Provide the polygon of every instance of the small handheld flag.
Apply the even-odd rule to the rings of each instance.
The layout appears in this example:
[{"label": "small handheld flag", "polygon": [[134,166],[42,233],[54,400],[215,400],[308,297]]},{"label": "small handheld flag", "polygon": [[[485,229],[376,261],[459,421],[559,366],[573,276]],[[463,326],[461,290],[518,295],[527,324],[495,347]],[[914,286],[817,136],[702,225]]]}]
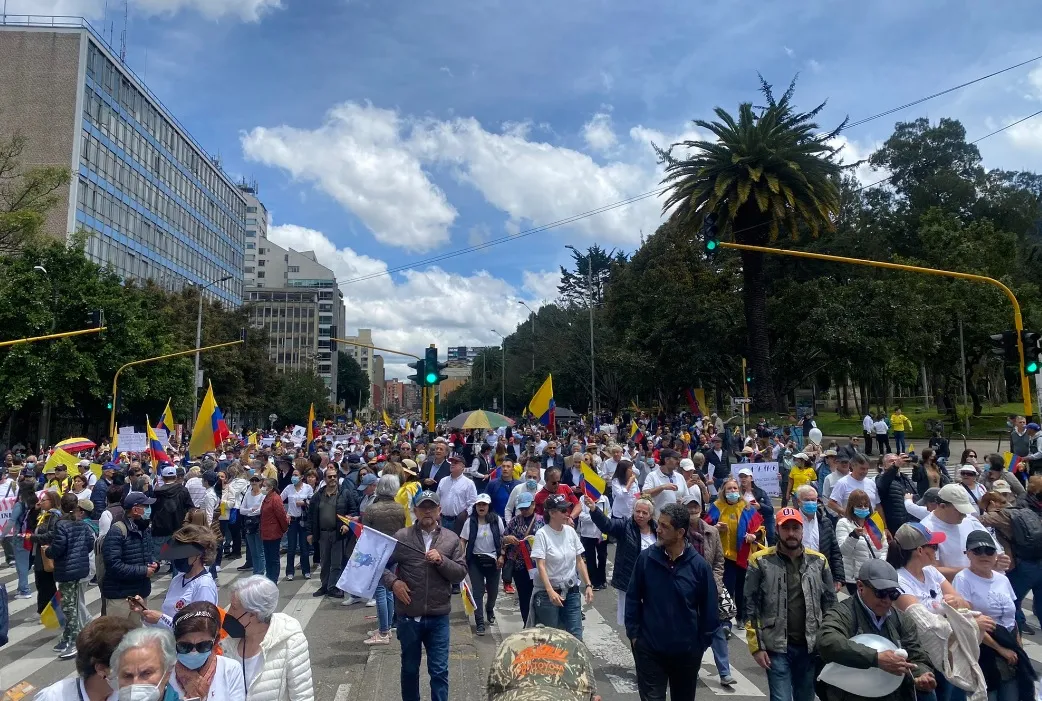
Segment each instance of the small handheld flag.
[{"label": "small handheld flag", "polygon": [[587,463],[582,462],[582,475],[583,473],[582,487],[585,494],[595,502],[605,493],[606,485],[605,480],[592,469]]},{"label": "small handheld flag", "polygon": [[170,401],[169,399],[161,416],[161,420],[155,427],[165,429],[169,435],[174,432],[176,428],[176,424],[170,406]]},{"label": "small handheld flag", "polygon": [[147,437],[149,444],[149,452],[151,456],[153,466],[157,466],[162,462],[170,463],[171,462],[164,450],[161,442],[150,424],[148,416],[146,414],[146,427]]}]

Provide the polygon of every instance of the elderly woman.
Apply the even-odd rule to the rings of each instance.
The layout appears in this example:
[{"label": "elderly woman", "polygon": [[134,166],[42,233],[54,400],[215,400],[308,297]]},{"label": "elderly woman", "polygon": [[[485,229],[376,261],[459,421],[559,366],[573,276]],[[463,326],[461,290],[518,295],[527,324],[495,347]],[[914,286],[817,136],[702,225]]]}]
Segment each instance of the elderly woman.
[{"label": "elderly woman", "polygon": [[246,701],[246,694],[242,667],[236,662],[217,654],[219,633],[221,628],[221,613],[214,604],[207,602],[196,602],[183,607],[172,620],[177,660],[170,686],[185,699],[192,698],[217,701]]},{"label": "elderly woman", "polygon": [[122,639],[134,626],[128,619],[102,615],[86,625],[76,638],[76,676],[62,680],[42,690],[34,697],[34,701],[66,701],[73,699],[80,701],[106,701],[114,693],[109,681],[111,674],[109,666],[110,658]]},{"label": "elderly woman", "polygon": [[[392,537],[399,530],[406,527],[405,511],[395,498],[400,488],[398,476],[392,474],[383,474],[376,485],[376,498],[361,517],[362,524]],[[374,596],[377,610],[378,628],[370,633],[364,644],[371,645],[384,645],[390,643],[390,632],[394,615],[394,594],[381,583],[376,589]]]},{"label": "elderly woman", "polygon": [[626,593],[634,566],[640,553],[656,542],[656,523],[651,518],[655,507],[649,499],[642,497],[634,503],[631,516],[625,518],[607,517],[589,497],[584,500],[590,512],[591,519],[601,532],[613,537],[617,540],[614,563],[614,567],[610,584],[617,592],[617,623],[624,626]]},{"label": "elderly woman", "polygon": [[265,577],[254,575],[233,585],[223,627],[230,637],[222,645],[225,655],[242,664],[248,698],[269,701],[314,701],[311,667],[308,649],[308,642],[298,621],[289,615],[276,612],[279,601],[278,586]]},{"label": "elderly woman", "polygon": [[158,627],[134,628],[124,636],[112,654],[110,662],[111,676],[119,701],[175,701],[179,695],[169,686],[176,660],[174,636],[169,629]]}]

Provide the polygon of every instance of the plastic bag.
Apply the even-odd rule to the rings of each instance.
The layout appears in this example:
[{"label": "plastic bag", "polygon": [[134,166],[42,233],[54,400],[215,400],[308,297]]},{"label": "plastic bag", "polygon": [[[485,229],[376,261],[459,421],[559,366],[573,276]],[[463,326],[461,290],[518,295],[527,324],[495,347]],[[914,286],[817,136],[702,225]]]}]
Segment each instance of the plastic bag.
[{"label": "plastic bag", "polygon": [[[852,694],[874,698],[888,696],[898,689],[905,677],[894,675],[876,667],[865,669],[854,668],[830,662],[826,664],[817,680]],[[878,651],[888,650],[902,652],[892,641],[874,634],[860,634],[850,640]]]}]

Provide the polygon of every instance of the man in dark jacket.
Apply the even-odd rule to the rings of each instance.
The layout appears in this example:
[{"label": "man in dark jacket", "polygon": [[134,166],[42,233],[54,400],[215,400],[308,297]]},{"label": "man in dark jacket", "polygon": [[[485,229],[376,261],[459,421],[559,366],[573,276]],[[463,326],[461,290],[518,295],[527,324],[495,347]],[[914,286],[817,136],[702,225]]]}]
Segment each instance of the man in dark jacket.
[{"label": "man in dark jacket", "polygon": [[154,575],[160,565],[156,562],[151,539],[147,533],[145,524],[155,500],[139,492],[132,492],[124,499],[123,506],[125,515],[121,521],[115,521],[103,539],[101,546],[105,575],[99,579],[103,601],[103,615],[132,618],[138,624],[140,619],[138,609],[132,609],[127,601],[127,597],[139,597],[139,602],[143,604],[151,593],[150,577]]},{"label": "man in dark jacket", "polygon": [[349,482],[340,487],[336,468],[330,465],[325,468],[324,485],[320,485],[312,498],[309,508],[308,531],[307,542],[318,548],[322,565],[320,588],[313,593],[314,597],[327,596],[343,600],[344,594],[336,586],[343,568],[345,557],[345,544],[350,530],[338,517],[359,516],[356,488]]},{"label": "man in dark jacket", "polygon": [[715,434],[712,439],[710,448],[704,452],[706,459],[707,471],[714,481],[715,486],[719,490],[723,480],[731,475],[730,462],[730,457],[724,445],[723,438],[720,434]]},{"label": "man in dark jacket", "polygon": [[185,516],[190,509],[194,508],[194,503],[188,490],[182,483],[182,479],[178,477],[177,469],[171,465],[166,465],[162,470],[163,485],[154,490],[155,504],[151,512],[151,533],[157,552],[170,540],[173,534],[183,525]]},{"label": "man in dark jacket", "polygon": [[831,519],[824,515],[823,509],[819,503],[817,491],[810,483],[798,487],[794,496],[794,505],[802,514],[804,521],[802,540],[804,547],[818,552],[825,556],[832,574],[835,591],[840,590],[845,579],[845,573],[842,556]]},{"label": "man in dark jacket", "polygon": [[884,457],[884,471],[877,477],[876,484],[888,531],[893,534],[903,524],[910,521],[917,522],[915,518],[909,515],[905,506],[905,495],[910,494],[914,497],[918,494],[915,486],[908,477],[901,473],[901,468],[905,463],[905,458],[899,455],[889,454]]},{"label": "man in dark jacket", "polygon": [[54,578],[61,596],[61,610],[67,620],[62,635],[55,649],[61,659],[69,659],[76,656],[76,639],[84,622],[80,620],[79,607],[82,586],[79,581],[88,577],[90,566],[89,559],[95,540],[92,528],[81,520],[80,515],[93,510],[93,502],[83,499],[84,510],[80,508],[80,503],[75,494],[70,492],[61,498],[63,517],[58,523],[52,542],[48,547],[48,554],[54,561]]},{"label": "man in dark jacket", "polygon": [[394,592],[399,618],[397,635],[401,645],[401,684],[403,701],[420,700],[420,666],[422,651],[426,651],[432,701],[449,701],[449,614],[451,610],[452,590],[468,575],[460,539],[451,529],[441,527],[440,499],[435,491],[425,490],[418,494],[415,501],[416,522],[411,527],[399,530],[395,535],[398,542],[383,575],[383,584]]},{"label": "man in dark jacket", "polygon": [[437,440],[431,445],[432,457],[425,461],[421,467],[419,478],[423,489],[436,490],[439,484],[443,478],[450,476],[451,468],[447,459],[448,453],[448,444],[443,440]]},{"label": "man in dark jacket", "polygon": [[107,507],[107,494],[113,483],[113,478],[117,468],[116,463],[110,462],[106,462],[102,467],[102,475],[97,481],[92,489],[90,499],[93,504],[92,518],[98,520]]},{"label": "man in dark jacket", "polygon": [[695,698],[696,672],[719,624],[718,615],[718,596],[712,570],[705,560],[687,542],[686,533],[690,526],[687,509],[683,504],[672,503],[662,506],[658,520],[657,543],[638,555],[626,594],[625,617],[626,634],[630,640],[636,667],[638,688],[641,698],[665,699],[667,685],[675,701],[691,701]]}]

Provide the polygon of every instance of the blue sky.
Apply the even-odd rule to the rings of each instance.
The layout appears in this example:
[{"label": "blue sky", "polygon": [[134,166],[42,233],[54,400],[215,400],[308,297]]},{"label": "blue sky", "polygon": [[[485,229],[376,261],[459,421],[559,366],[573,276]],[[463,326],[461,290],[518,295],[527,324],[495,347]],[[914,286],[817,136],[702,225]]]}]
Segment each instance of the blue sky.
[{"label": "blue sky", "polygon": [[[209,151],[220,153],[228,172],[256,179],[272,217],[272,239],[298,249],[315,248],[343,280],[373,273],[576,214],[652,189],[660,176],[648,144],[695,136],[690,119],[711,117],[715,105],[733,110],[741,100],[757,100],[757,70],[781,89],[798,72],[797,104],[808,107],[828,98],[820,123],[829,128],[847,115],[856,120],[1042,53],[1042,15],[1031,0],[997,3],[883,0],[856,4],[809,0],[799,3],[582,0],[515,2],[312,0],[130,0],[128,61]],[[442,345],[498,343],[490,328],[509,331],[527,313],[517,302],[552,298],[557,266],[567,260],[565,245],[632,248],[659,223],[658,204],[650,200],[565,227],[397,275],[347,285],[349,329],[370,326],[383,344],[414,350],[433,340]],[[1042,61],[847,132],[849,157],[865,156],[889,135],[897,119],[956,117],[963,121],[971,139],[1042,108]],[[988,167],[1042,170],[1041,117],[980,144]],[[114,21],[117,38],[122,24],[122,2],[98,0],[8,0],[9,10],[84,14],[100,28]]]}]

